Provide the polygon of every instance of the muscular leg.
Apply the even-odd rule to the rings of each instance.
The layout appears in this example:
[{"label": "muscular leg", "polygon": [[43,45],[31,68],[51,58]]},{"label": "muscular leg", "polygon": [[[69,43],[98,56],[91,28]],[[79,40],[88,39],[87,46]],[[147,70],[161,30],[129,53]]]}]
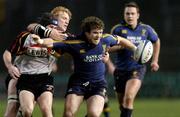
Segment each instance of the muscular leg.
[{"label": "muscular leg", "polygon": [[133,105],[135,97],[136,97],[137,93],[139,90],[141,86],[141,80],[137,79],[130,79],[129,81],[128,79],[126,86],[125,93],[123,101],[123,107],[131,109],[133,109]]},{"label": "muscular leg", "polygon": [[11,79],[8,85],[8,101],[6,109],[4,116],[5,117],[16,117],[18,110],[19,106],[19,102],[18,101],[16,88],[17,80],[15,79]]},{"label": "muscular leg", "polygon": [[141,80],[137,79],[131,79],[127,81],[126,85],[125,94],[123,100],[123,102],[121,110],[121,117],[131,117],[132,115],[133,106],[135,98],[137,94],[137,93],[139,90],[141,86]]},{"label": "muscular leg", "polygon": [[43,117],[53,117],[52,111],[52,107],[53,95],[51,92],[47,91],[43,93],[42,93],[38,99],[37,100],[37,101],[42,112]]},{"label": "muscular leg", "polygon": [[101,113],[102,113],[105,100],[104,97],[103,97],[99,95],[93,95],[95,96],[91,96],[91,97],[87,99],[87,113],[88,117],[100,117]]},{"label": "muscular leg", "polygon": [[68,94],[66,98],[65,103],[64,113],[63,117],[74,117],[76,112],[77,112],[79,108],[81,103],[83,102],[83,98],[85,98],[83,96],[79,96],[75,94]]},{"label": "muscular leg", "polygon": [[23,113],[23,117],[31,117],[34,107],[34,96],[31,92],[24,90],[22,90],[19,94],[19,99],[21,107],[22,113]]}]

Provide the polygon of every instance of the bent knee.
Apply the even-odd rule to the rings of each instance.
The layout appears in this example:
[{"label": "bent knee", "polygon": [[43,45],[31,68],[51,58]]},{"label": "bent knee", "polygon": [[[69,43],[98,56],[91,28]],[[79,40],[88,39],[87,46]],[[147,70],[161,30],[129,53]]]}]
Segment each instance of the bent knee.
[{"label": "bent knee", "polygon": [[131,95],[126,95],[124,98],[124,103],[129,104],[133,103],[134,101],[135,96]]},{"label": "bent knee", "polygon": [[103,110],[101,111],[97,111],[93,110],[95,111],[91,111],[87,113],[88,115],[88,117],[100,117],[101,114]]},{"label": "bent knee", "polygon": [[74,117],[75,114],[74,113],[70,111],[66,111],[66,113],[65,111],[63,117]]},{"label": "bent knee", "polygon": [[33,108],[31,107],[23,107],[21,108],[22,110],[23,116],[31,116],[33,111]]},{"label": "bent knee", "polygon": [[88,115],[88,117],[100,117],[100,114],[96,113],[91,113],[86,115]]}]

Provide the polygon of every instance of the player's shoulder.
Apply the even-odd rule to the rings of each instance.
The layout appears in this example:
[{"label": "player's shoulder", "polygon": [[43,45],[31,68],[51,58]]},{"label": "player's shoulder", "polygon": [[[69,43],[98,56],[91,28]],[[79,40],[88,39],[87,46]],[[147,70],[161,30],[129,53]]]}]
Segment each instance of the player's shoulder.
[{"label": "player's shoulder", "polygon": [[26,31],[22,31],[17,37],[18,39],[27,37],[30,33],[31,32]]},{"label": "player's shoulder", "polygon": [[119,30],[124,26],[122,25],[124,24],[120,23],[115,25],[111,28],[111,35],[115,30]]},{"label": "player's shoulder", "polygon": [[144,23],[140,22],[139,25],[144,28],[149,29],[153,29],[152,26],[149,25]]},{"label": "player's shoulder", "polygon": [[117,36],[115,35],[110,34],[106,33],[102,35],[102,39],[100,40],[107,41],[112,39],[117,40]]},{"label": "player's shoulder", "polygon": [[19,36],[18,34],[15,40],[16,40],[16,43],[19,43],[21,45],[22,43],[23,45],[29,35],[30,34],[32,34],[30,32],[26,31],[21,31],[23,32],[19,33]]},{"label": "player's shoulder", "polygon": [[142,28],[146,29],[147,31],[148,32],[152,34],[153,34],[157,35],[156,30],[155,32],[154,28],[147,24],[142,23],[138,24],[143,27]]},{"label": "player's shoulder", "polygon": [[111,34],[105,33],[102,35],[102,38],[113,37]]}]

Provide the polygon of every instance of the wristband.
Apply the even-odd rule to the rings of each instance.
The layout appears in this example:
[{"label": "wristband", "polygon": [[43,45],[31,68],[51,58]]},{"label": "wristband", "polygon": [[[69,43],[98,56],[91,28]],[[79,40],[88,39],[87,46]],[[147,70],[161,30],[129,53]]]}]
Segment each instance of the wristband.
[{"label": "wristband", "polygon": [[34,28],[33,32],[41,37],[49,37],[50,34],[52,30],[48,29],[43,26],[39,24],[37,24]]}]

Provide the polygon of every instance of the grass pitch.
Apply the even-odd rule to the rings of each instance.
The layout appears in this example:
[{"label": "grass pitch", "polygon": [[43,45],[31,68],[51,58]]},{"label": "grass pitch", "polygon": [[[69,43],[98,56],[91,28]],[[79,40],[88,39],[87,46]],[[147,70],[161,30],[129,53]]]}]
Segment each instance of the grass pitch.
[{"label": "grass pitch", "polygon": [[[133,112],[133,117],[180,117],[180,99],[137,99],[135,102],[134,108],[135,108]],[[55,99],[54,102],[54,112],[55,116],[53,117],[62,117],[63,110],[64,104],[64,100],[62,99]],[[110,114],[111,116],[112,117],[119,117],[120,114],[119,113],[118,105],[116,99],[112,98],[109,103],[111,110]],[[85,103],[83,103],[80,108],[80,109],[77,114],[76,117],[84,117],[84,116],[86,113],[86,107]],[[4,111],[5,111],[6,101],[2,101],[1,99],[0,104],[0,116],[3,117]],[[33,113],[33,117],[41,117],[41,114],[38,107],[36,107]],[[103,117],[103,115],[101,116]]]}]

